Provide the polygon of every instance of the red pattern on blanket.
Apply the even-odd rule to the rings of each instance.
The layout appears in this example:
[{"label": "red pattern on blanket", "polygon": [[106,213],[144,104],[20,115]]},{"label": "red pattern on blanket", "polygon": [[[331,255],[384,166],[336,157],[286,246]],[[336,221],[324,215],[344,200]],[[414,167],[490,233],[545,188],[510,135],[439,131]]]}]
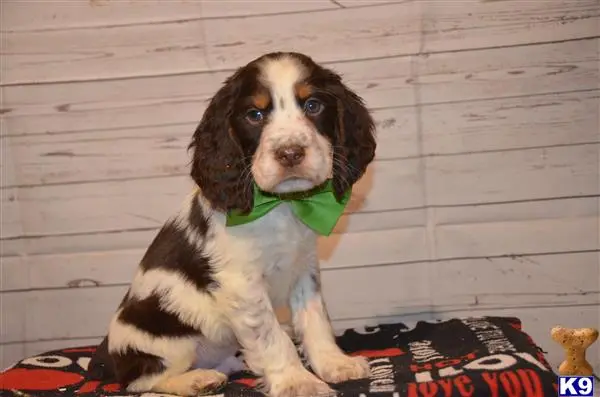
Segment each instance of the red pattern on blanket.
[{"label": "red pattern on blanket", "polygon": [[[388,324],[347,330],[337,339],[340,346],[350,354],[368,357],[372,373],[369,379],[359,380],[332,385],[341,397],[402,397],[449,397],[556,396],[556,379],[541,350],[521,328],[521,322],[517,318],[482,317],[478,318],[456,319],[436,323],[420,322],[412,330],[401,324]],[[95,345],[53,351],[23,360],[0,375],[0,395],[10,397],[26,396],[45,397],[64,397],[135,396],[122,390],[119,384],[110,379],[98,380],[91,378],[87,372],[88,365],[95,350]],[[231,376],[228,384],[219,392],[222,397],[263,396],[255,389],[256,377],[249,372],[240,372]],[[147,392],[146,396],[158,396]]]}]

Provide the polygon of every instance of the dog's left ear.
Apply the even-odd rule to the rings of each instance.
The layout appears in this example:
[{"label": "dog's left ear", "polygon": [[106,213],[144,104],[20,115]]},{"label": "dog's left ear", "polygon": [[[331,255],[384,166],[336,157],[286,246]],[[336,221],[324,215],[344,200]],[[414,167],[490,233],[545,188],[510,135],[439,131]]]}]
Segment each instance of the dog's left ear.
[{"label": "dog's left ear", "polygon": [[336,89],[337,105],[336,141],[334,145],[333,186],[336,197],[340,199],[348,189],[361,178],[374,157],[376,148],[375,133],[375,125],[371,115],[361,98],[341,83]]}]

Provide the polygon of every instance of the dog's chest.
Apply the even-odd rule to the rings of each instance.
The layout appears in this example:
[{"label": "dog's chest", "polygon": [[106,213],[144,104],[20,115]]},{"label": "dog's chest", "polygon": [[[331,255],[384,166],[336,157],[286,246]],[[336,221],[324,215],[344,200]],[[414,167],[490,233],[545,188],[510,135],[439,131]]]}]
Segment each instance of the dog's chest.
[{"label": "dog's chest", "polygon": [[248,249],[252,251],[247,253],[249,258],[253,258],[254,263],[249,264],[261,272],[269,290],[269,295],[274,305],[279,305],[287,303],[291,290],[300,275],[308,269],[313,264],[316,253],[316,234],[299,221],[286,204],[282,204],[271,211],[263,217],[252,223],[244,233],[250,243]]}]

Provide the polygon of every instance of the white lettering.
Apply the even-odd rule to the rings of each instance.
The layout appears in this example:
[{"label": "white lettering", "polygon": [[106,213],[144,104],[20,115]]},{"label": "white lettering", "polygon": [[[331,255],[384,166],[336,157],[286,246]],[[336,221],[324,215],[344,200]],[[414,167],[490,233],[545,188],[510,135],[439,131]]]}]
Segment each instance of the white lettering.
[{"label": "white lettering", "polygon": [[393,366],[391,365],[383,365],[376,368],[371,371],[371,376],[374,378],[378,378],[390,376],[393,372]]},{"label": "white lettering", "polygon": [[566,394],[571,395],[576,395],[578,394],[576,389],[573,385],[575,381],[578,378],[569,378],[571,379],[560,378],[560,389],[559,393],[562,395]]},{"label": "white lettering", "polygon": [[376,379],[371,382],[371,385],[375,386],[390,385],[392,384],[393,386],[394,381],[390,379]]},{"label": "white lettering", "polygon": [[409,348],[413,356],[414,361],[421,363],[428,362],[434,360],[441,360],[445,358],[431,346],[431,341],[425,340],[427,341],[417,341],[409,343]]},{"label": "white lettering", "polygon": [[494,354],[508,352],[517,352],[516,348],[508,340],[500,328],[491,322],[476,318],[469,318],[462,321],[472,332],[474,332],[478,340],[483,343],[491,354]]},{"label": "white lettering", "polygon": [[508,368],[512,366],[518,362],[513,356],[502,354],[496,354],[494,355],[488,356],[477,359],[469,363],[464,366],[465,369],[474,370],[500,370]]},{"label": "white lettering", "polygon": [[395,381],[393,369],[393,366],[389,358],[377,358],[379,359],[374,359],[369,362],[371,373],[369,387],[369,392],[372,393],[393,392],[395,389]]}]

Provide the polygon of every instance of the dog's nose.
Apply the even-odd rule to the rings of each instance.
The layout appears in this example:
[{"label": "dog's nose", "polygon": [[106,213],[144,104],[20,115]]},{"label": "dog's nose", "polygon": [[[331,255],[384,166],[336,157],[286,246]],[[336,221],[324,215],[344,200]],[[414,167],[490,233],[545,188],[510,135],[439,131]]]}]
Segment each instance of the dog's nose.
[{"label": "dog's nose", "polygon": [[305,156],[305,150],[303,146],[297,145],[291,145],[287,146],[283,146],[275,151],[275,157],[278,162],[285,167],[292,167],[297,165],[301,163]]}]

